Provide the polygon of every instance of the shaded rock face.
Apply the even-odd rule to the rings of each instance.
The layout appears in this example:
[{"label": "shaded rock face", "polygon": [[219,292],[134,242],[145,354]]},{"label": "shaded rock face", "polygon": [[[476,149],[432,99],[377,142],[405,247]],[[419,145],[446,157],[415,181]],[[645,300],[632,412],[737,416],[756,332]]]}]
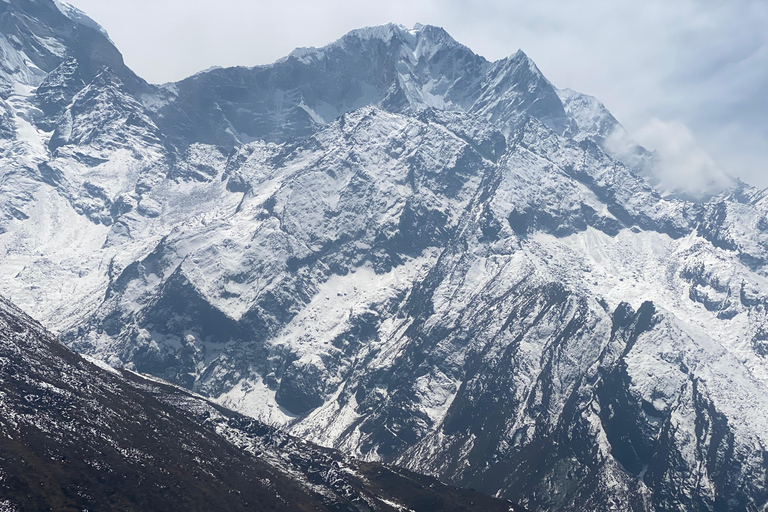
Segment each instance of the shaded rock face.
[{"label": "shaded rock face", "polygon": [[37,323],[0,297],[0,433],[0,499],[4,510],[87,508],[133,510],[302,510],[350,511],[415,509],[424,510],[474,510],[523,511],[509,502],[444,486],[436,480],[379,464],[360,464],[332,451],[320,449],[174,387],[89,362],[62,346]]},{"label": "shaded rock face", "polygon": [[168,98],[155,113],[160,127],[182,145],[191,142],[231,145],[256,139],[279,142],[306,137],[344,113],[373,104],[390,112],[405,113],[432,107],[443,110],[474,113],[508,130],[526,116],[536,117],[560,133],[575,131],[575,123],[567,114],[553,87],[526,55],[520,52],[497,63],[490,63],[454,40],[441,28],[429,26],[418,26],[411,30],[392,24],[353,31],[327,47],[299,49],[272,65],[253,68],[218,69],[196,75],[174,85]]},{"label": "shaded rock face", "polygon": [[57,5],[53,2],[30,0],[11,0],[0,5],[0,25],[2,29],[0,39],[0,83],[7,84],[5,91],[0,88],[0,96],[6,97],[14,92],[12,86],[14,82],[26,85],[37,86],[67,59],[77,62],[77,71],[86,79],[92,78],[105,66],[114,70],[133,92],[138,93],[147,87],[146,83],[125,66],[121,55],[101,28],[81,12],[70,6]]},{"label": "shaded rock face", "polygon": [[[643,178],[654,159],[636,144],[619,156],[607,142],[622,126],[596,99],[554,88],[523,52],[490,64],[437,28],[387,26],[358,30],[321,49],[301,49],[270,66],[211,70],[172,85],[138,87],[116,60],[92,73],[75,50],[6,76],[26,85],[0,102],[0,234],[2,290],[58,332],[70,347],[118,366],[159,376],[305,439],[372,461],[387,461],[543,510],[761,510],[765,507],[767,426],[763,419],[768,381],[765,271],[768,209],[765,194],[741,183],[705,203],[664,196]],[[16,3],[1,8],[20,20]]]}]

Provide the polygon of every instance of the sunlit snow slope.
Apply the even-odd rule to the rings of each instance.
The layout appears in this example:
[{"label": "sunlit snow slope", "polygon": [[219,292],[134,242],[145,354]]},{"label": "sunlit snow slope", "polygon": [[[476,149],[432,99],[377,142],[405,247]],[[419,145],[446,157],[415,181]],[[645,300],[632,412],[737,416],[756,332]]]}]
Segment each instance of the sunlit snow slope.
[{"label": "sunlit snow slope", "polygon": [[39,325],[0,297],[0,509],[10,512],[33,510],[96,510],[155,511],[169,510],[274,511],[316,510],[340,512],[420,510],[506,512],[521,510],[508,502],[439,484],[436,480],[384,465],[360,463],[329,450],[320,449],[267,426],[213,404],[196,394],[125,371],[114,370],[100,361],[83,359],[60,344]]},{"label": "sunlit snow slope", "polygon": [[42,51],[30,2],[0,2],[0,16],[18,25],[18,42],[0,34],[16,71],[3,75],[12,84],[1,96],[0,138],[0,289],[79,351],[121,367],[159,376],[307,439],[368,460],[384,460],[523,503],[535,510],[616,510],[655,511],[764,510],[767,502],[768,302],[768,197],[739,181],[727,190],[708,191],[706,200],[686,201],[654,189],[655,156],[637,145],[597,99],[554,87],[523,52],[489,63],[436,27],[389,25],[353,31],[325,48],[300,49],[270,66],[210,70],[174,84],[149,87],[116,63],[93,71],[69,36],[78,22],[64,16],[51,37],[64,49],[45,60],[17,57]]}]

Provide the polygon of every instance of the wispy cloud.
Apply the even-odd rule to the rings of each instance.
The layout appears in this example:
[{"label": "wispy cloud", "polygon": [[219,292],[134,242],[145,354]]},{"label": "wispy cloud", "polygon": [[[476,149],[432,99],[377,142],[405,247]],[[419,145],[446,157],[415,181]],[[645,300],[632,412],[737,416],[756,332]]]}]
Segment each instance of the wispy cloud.
[{"label": "wispy cloud", "polygon": [[678,121],[665,122],[654,118],[638,132],[636,136],[639,142],[645,146],[654,149],[658,155],[656,168],[654,172],[658,181],[658,186],[663,192],[674,193],[683,193],[698,198],[702,198],[719,193],[733,185],[735,181],[724,172],[707,152],[698,144],[690,130],[682,123]]}]

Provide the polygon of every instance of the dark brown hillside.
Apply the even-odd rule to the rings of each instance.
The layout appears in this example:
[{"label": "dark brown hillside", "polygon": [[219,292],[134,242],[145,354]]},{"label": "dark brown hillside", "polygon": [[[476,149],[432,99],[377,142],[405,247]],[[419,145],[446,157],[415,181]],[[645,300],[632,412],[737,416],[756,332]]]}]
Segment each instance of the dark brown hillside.
[{"label": "dark brown hillside", "polygon": [[510,504],[472,492],[453,489],[428,478],[376,464],[357,464],[330,450],[319,449],[169,385],[159,384],[132,373],[122,375],[97,367],[61,345],[32,320],[0,298],[0,510],[39,511],[113,510],[117,511],[178,510],[339,511],[394,510],[397,503],[415,511],[511,510]]}]

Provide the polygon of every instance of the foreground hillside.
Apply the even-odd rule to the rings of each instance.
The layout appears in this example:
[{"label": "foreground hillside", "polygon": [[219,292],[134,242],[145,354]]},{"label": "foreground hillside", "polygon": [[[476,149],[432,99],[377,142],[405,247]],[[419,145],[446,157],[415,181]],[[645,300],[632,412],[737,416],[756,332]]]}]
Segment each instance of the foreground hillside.
[{"label": "foreground hillside", "polygon": [[599,100],[555,87],[522,51],[490,63],[437,27],[388,25],[357,30],[322,48],[299,49],[272,65],[212,70],[163,87],[147,84],[125,67],[119,53],[94,22],[47,0],[0,2],[2,58],[0,108],[0,289],[77,351],[119,367],[163,378],[296,436],[365,460],[391,462],[539,510],[762,511],[768,502],[768,317],[768,201],[766,193],[725,177],[697,194],[657,189],[657,156],[636,144]]},{"label": "foreground hillside", "polygon": [[330,450],[319,449],[169,385],[89,362],[62,346],[31,319],[0,298],[0,508],[5,511],[58,510],[315,510],[352,511],[441,510],[513,511],[517,507],[476,493],[449,488],[429,478],[379,464],[358,463]]}]

